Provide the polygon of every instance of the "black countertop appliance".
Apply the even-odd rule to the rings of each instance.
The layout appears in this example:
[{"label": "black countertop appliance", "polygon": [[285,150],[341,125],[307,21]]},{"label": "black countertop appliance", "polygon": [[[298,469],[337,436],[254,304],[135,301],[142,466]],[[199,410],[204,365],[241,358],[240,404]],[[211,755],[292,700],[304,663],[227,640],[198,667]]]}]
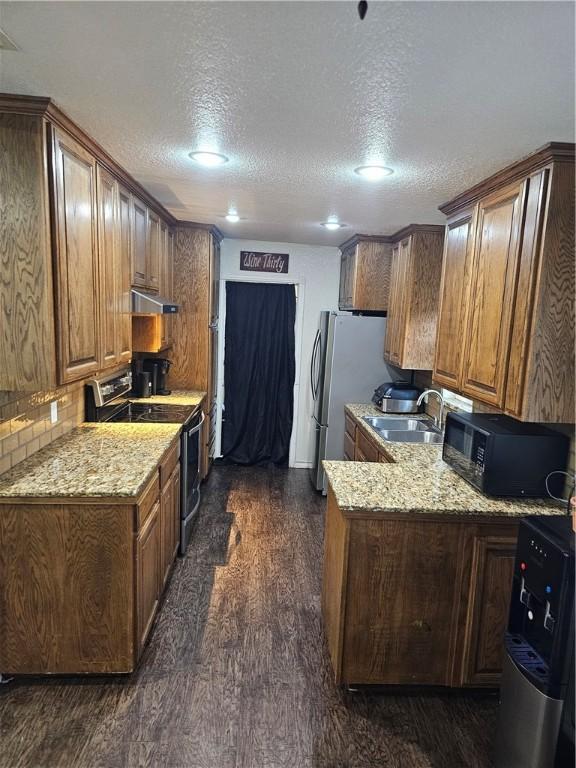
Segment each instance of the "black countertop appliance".
[{"label": "black countertop appliance", "polygon": [[570,708],[574,698],[574,537],[569,516],[540,516],[523,519],[520,523],[514,570],[508,627],[505,636],[505,653],[501,691],[501,702],[495,764],[496,768],[561,768],[574,766],[574,718],[566,716],[565,701]]},{"label": "black countertop appliance", "polygon": [[[443,453],[443,458],[453,469],[482,493],[493,496],[528,497],[547,498],[546,478],[550,473],[565,470],[569,451],[569,438],[540,424],[521,422],[501,414],[463,413],[449,413],[446,420]],[[557,473],[549,478],[548,488],[553,495],[562,496],[563,475]]]},{"label": "black countertop appliance", "polygon": [[152,395],[169,395],[170,393],[166,386],[167,376],[171,365],[171,361],[165,358],[145,358],[143,361],[143,370],[149,372],[151,377],[151,383]]}]

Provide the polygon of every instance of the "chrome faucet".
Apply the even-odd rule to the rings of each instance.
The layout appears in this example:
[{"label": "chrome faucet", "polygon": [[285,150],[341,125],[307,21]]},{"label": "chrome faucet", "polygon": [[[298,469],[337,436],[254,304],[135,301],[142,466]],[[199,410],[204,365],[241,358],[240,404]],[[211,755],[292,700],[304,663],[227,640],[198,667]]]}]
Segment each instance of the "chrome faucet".
[{"label": "chrome faucet", "polygon": [[444,411],[445,403],[443,395],[438,391],[434,389],[427,389],[420,395],[417,401],[417,406],[419,406],[426,397],[426,403],[430,394],[436,395],[439,399],[440,403],[440,408],[438,417],[434,416],[434,421],[437,427],[441,430],[443,430],[443,423]]}]

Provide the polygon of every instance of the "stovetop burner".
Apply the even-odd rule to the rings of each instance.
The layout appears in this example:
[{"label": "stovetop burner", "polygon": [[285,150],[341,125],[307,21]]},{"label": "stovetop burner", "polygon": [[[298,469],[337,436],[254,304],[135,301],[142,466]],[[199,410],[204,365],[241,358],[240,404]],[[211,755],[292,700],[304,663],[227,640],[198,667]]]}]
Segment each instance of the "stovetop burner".
[{"label": "stovetop burner", "polygon": [[184,406],[165,404],[147,404],[130,402],[112,417],[111,421],[118,422],[145,422],[168,423],[185,423],[197,410],[198,406]]}]

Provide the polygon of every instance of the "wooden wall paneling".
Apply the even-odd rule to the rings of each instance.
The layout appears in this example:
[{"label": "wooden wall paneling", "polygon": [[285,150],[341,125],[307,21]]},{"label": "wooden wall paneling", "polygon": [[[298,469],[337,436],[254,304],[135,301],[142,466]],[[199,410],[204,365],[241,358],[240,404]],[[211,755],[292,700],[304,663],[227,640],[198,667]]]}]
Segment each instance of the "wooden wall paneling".
[{"label": "wooden wall paneling", "polygon": [[132,196],[132,285],[142,288],[147,287],[148,277],[148,208],[142,203],[136,197]]},{"label": "wooden wall paneling", "polygon": [[2,589],[0,633],[0,668],[5,673],[20,674],[130,672],[134,666],[132,638],[134,614],[132,583],[133,507],[129,504],[116,506],[95,504],[4,504],[0,504],[0,582]]},{"label": "wooden wall paneling", "polygon": [[322,613],[329,651],[336,683],[340,683],[342,679],[341,673],[344,625],[346,608],[345,602],[348,560],[349,524],[338,509],[332,488],[328,488],[325,524],[322,594]]},{"label": "wooden wall paneling", "polygon": [[[351,523],[348,558],[350,563],[346,588],[346,614],[342,671],[342,681],[352,683],[410,684],[445,685],[449,684],[449,651],[453,600],[449,598],[454,592],[459,536],[458,526],[420,520],[360,520]],[[441,600],[429,593],[431,582],[442,596]]]},{"label": "wooden wall paneling", "polygon": [[516,276],[525,198],[527,184],[523,182],[496,192],[478,203],[478,217],[470,293],[470,303],[466,335],[462,384],[462,390],[464,394],[500,408],[504,406],[506,379],[506,372],[512,328]]},{"label": "wooden wall paneling", "polygon": [[118,320],[118,300],[121,290],[119,269],[120,265],[118,214],[118,183],[106,170],[97,165],[98,244],[100,327],[100,340],[101,344],[100,367],[104,368],[118,363],[119,328],[117,326]]},{"label": "wooden wall paneling", "polygon": [[[575,423],[574,401],[575,329],[574,297],[575,293],[574,244],[574,165],[563,162],[530,177],[524,240],[521,254],[516,312],[512,338],[506,409],[512,415],[530,421]],[[531,285],[527,286],[529,270],[532,274]]]},{"label": "wooden wall paneling", "polygon": [[0,114],[0,261],[0,390],[40,391],[52,388],[56,383],[55,339],[51,258],[50,223],[45,126],[43,118],[28,115]]},{"label": "wooden wall paneling", "polygon": [[208,390],[208,331],[210,303],[210,234],[207,230],[177,227],[175,232],[174,275],[174,301],[180,305],[180,310],[174,317],[174,342],[171,355],[172,365],[169,376],[171,388]]},{"label": "wooden wall paneling", "polygon": [[97,242],[96,167],[95,159],[69,136],[56,129],[52,132],[53,166],[54,175],[56,294],[60,383],[66,383],[97,372],[100,358],[98,260]]},{"label": "wooden wall paneling", "polygon": [[473,256],[474,233],[475,229],[474,209],[467,209],[447,221],[439,296],[437,329],[435,346],[433,378],[435,382],[452,390],[458,390],[461,385],[462,353],[465,336],[471,261]]},{"label": "wooden wall paneling", "polygon": [[119,281],[117,296],[117,330],[118,344],[117,353],[119,362],[128,363],[132,355],[132,336],[131,297],[130,293],[132,274],[132,208],[130,192],[119,186],[118,201],[118,223],[119,265],[118,271]]}]

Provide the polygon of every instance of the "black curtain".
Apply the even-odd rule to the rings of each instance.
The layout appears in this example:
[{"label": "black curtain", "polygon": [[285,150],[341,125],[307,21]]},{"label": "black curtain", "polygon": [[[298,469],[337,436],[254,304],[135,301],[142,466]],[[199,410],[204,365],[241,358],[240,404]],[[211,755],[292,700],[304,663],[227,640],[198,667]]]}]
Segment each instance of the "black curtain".
[{"label": "black curtain", "polygon": [[279,465],[287,464],[293,419],[293,391],[295,376],[295,322],[296,300],[294,285],[226,282],[226,309],[224,379],[225,391],[222,454],[228,461],[245,465],[273,463]]}]

